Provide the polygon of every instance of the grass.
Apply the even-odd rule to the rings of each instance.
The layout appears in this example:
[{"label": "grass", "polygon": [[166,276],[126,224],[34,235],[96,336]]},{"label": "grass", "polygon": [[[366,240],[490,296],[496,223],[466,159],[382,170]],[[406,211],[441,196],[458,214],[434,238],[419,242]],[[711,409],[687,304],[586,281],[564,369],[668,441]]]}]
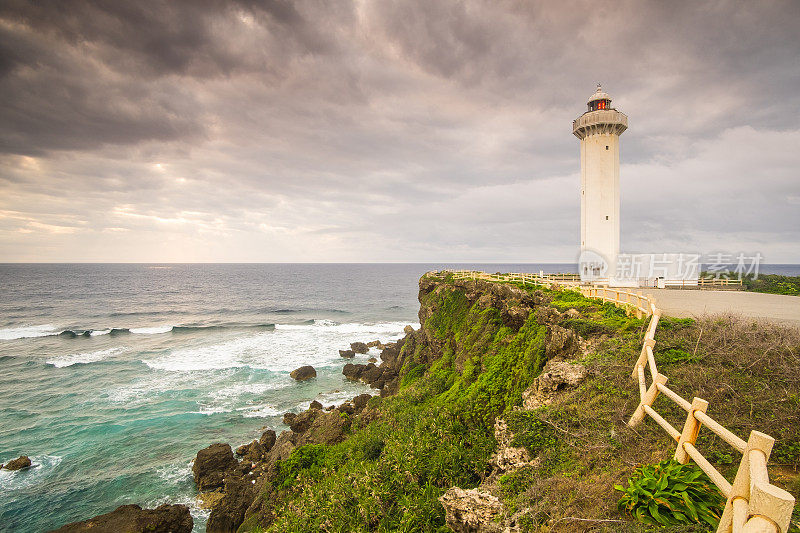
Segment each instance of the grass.
[{"label": "grass", "polygon": [[[742,286],[746,291],[786,295],[800,296],[800,276],[788,276],[773,274],[760,274],[756,277],[753,273],[741,276]],[[700,277],[713,277],[714,275],[707,272],[702,272]],[[734,275],[730,279],[735,279],[738,277]]]},{"label": "grass", "polygon": [[746,290],[751,291],[766,293],[798,296],[800,293],[800,276],[788,276],[769,274],[760,274],[756,280],[753,275],[744,276],[742,280]]},{"label": "grass", "polygon": [[[632,430],[625,426],[638,401],[638,392],[630,377],[631,366],[639,352],[646,321],[628,317],[616,307],[569,292],[527,287],[562,312],[576,308],[581,316],[560,321],[588,339],[593,349],[581,359],[590,375],[578,388],[562,393],[550,406],[533,411],[520,411],[521,396],[545,365],[546,327],[538,323],[534,312],[517,331],[502,324],[500,310],[471,302],[464,291],[450,285],[421,296],[421,306],[430,312],[417,339],[405,343],[400,356],[404,363],[400,392],[394,397],[373,399],[366,414],[354,418],[350,436],[339,445],[299,447],[279,468],[279,476],[266,486],[262,496],[271,512],[250,518],[241,531],[448,531],[438,497],[453,485],[471,489],[488,476],[488,461],[496,446],[492,428],[496,416],[505,416],[517,444],[528,448],[535,464],[500,478],[498,489],[510,514],[517,513],[523,531],[649,531],[648,527],[619,514],[614,485],[626,482],[638,467],[671,458],[675,443],[651,420]],[[696,320],[663,318],[657,331],[655,354],[670,379],[670,386],[689,400],[693,394],[710,401],[709,413],[744,439],[755,428],[777,438],[773,459],[782,465],[773,478],[797,495],[800,454],[800,335],[794,330],[727,317]],[[736,452],[704,430],[697,445],[731,480],[740,459]],[[654,407],[678,428],[686,414],[663,398]],[[705,531],[700,525],[674,527],[671,531]]]}]

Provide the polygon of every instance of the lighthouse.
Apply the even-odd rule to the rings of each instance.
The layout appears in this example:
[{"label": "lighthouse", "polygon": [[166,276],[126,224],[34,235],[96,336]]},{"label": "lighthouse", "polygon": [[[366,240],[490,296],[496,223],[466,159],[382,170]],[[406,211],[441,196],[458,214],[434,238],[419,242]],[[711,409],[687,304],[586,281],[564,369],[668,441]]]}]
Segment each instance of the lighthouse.
[{"label": "lighthouse", "polygon": [[611,107],[611,99],[598,83],[596,91],[588,100],[588,109],[573,122],[573,133],[580,141],[581,189],[581,228],[579,269],[583,280],[616,285],[617,260],[620,250],[620,219],[619,144],[620,136],[627,128],[628,120],[626,115]]}]

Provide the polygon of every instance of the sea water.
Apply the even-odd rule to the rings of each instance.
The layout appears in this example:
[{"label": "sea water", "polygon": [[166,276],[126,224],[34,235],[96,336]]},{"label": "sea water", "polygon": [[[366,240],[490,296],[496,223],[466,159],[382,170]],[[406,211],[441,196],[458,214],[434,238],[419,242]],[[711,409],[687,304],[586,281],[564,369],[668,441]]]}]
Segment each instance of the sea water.
[{"label": "sea water", "polygon": [[[355,341],[396,340],[408,323],[417,326],[417,280],[426,271],[445,267],[478,269],[493,272],[575,272],[576,265],[506,265],[338,264],[156,265],[24,265],[0,264],[0,463],[29,454],[35,467],[19,472],[0,471],[0,531],[40,532],[110,511],[127,502],[151,508],[162,503],[182,503],[191,507],[196,531],[204,531],[208,513],[197,505],[190,464],[199,449],[217,441],[238,445],[258,438],[267,427],[281,432],[283,412],[305,410],[313,399],[331,406],[371,389],[345,380],[340,372],[345,361],[337,353]],[[317,368],[317,379],[297,384],[288,372],[307,363]],[[357,363],[379,354],[375,351],[355,357]]]}]

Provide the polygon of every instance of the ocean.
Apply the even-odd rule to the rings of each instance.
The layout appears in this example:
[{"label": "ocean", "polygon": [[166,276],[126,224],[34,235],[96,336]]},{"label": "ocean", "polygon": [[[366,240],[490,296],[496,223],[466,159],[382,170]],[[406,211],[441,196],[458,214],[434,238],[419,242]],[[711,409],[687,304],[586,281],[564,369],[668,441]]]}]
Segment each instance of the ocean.
[{"label": "ocean", "polygon": [[[237,445],[258,438],[265,428],[283,431],[282,413],[306,409],[313,399],[329,406],[370,390],[364,385],[346,382],[340,371],[345,361],[337,353],[355,341],[396,340],[408,323],[417,328],[417,280],[426,271],[447,268],[470,268],[495,272],[576,272],[574,264],[5,264],[0,266],[0,462],[4,463],[23,454],[31,457],[35,467],[19,472],[0,471],[0,531],[39,532],[104,513],[128,502],[150,507],[165,503],[187,503],[195,520],[195,531],[204,531],[208,512],[197,506],[190,464],[198,450],[216,441]],[[317,368],[318,378],[297,384],[288,372],[307,363]],[[761,271],[798,275],[798,265],[774,265]],[[379,354],[374,350],[357,361]]]}]

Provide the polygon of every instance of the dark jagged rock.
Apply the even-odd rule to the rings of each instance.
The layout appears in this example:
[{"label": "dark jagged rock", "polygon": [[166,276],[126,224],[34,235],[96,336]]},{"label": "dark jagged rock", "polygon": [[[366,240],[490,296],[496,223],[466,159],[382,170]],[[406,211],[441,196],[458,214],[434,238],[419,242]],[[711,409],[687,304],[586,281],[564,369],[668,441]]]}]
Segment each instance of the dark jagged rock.
[{"label": "dark jagged rock", "polygon": [[381,397],[385,397],[390,396],[396,394],[400,387],[400,377],[398,376],[391,380],[386,382],[381,389],[380,394]]},{"label": "dark jagged rock", "polygon": [[288,425],[293,432],[298,433],[304,433],[310,426],[319,413],[320,411],[311,409],[298,414],[290,413],[286,413],[283,418],[284,424]]},{"label": "dark jagged rock", "polygon": [[350,347],[352,351],[358,354],[365,354],[369,351],[368,345],[362,342],[354,342],[350,344]]},{"label": "dark jagged rock", "polygon": [[289,374],[292,378],[298,381],[305,381],[316,377],[317,373],[313,366],[306,365],[294,370]]},{"label": "dark jagged rock", "polygon": [[354,408],[358,411],[362,410],[367,404],[372,397],[370,394],[365,393],[355,397],[352,401]]},{"label": "dark jagged rock", "polygon": [[245,513],[255,498],[256,490],[251,480],[237,477],[227,477],[224,484],[224,496],[213,508],[208,520],[206,528],[206,532],[223,533],[236,531],[245,519]]},{"label": "dark jagged rock", "polygon": [[368,363],[377,363],[377,359],[373,357],[372,357],[368,359]]},{"label": "dark jagged rock", "polygon": [[344,365],[343,369],[343,373],[346,378],[353,381],[357,381],[367,366],[363,364],[357,364],[349,363]]},{"label": "dark jagged rock", "polygon": [[235,449],[235,454],[238,456],[242,456],[246,454],[249,449],[250,445],[250,443],[245,444],[241,445]]},{"label": "dark jagged rock", "polygon": [[310,409],[315,409],[319,410],[323,409],[323,405],[319,402],[315,400],[313,401],[312,401],[310,405]]},{"label": "dark jagged rock", "polygon": [[383,349],[384,346],[381,341],[377,340],[367,342],[367,346],[371,348],[371,347],[375,347],[379,349]]},{"label": "dark jagged rock", "polygon": [[276,432],[273,430],[266,430],[262,435],[259,440],[259,442],[265,450],[265,453],[270,451],[275,444],[276,440]]},{"label": "dark jagged rock", "polygon": [[371,387],[379,390],[384,388],[386,384],[392,381],[399,376],[392,370],[387,368],[384,368],[382,373],[377,379],[370,383]]},{"label": "dark jagged rock", "polygon": [[414,330],[412,326],[408,325],[407,324],[404,328],[404,333],[407,335],[412,335],[414,334]]},{"label": "dark jagged rock", "polygon": [[374,364],[368,364],[359,377],[360,380],[368,384],[371,384],[380,378],[383,373],[385,369],[383,367],[379,367]]},{"label": "dark jagged rock", "polygon": [[400,352],[400,348],[397,343],[393,343],[385,346],[383,350],[380,355],[381,361],[386,365],[394,367]]},{"label": "dark jagged rock", "polygon": [[85,521],[72,523],[57,529],[52,533],[80,533],[84,532],[95,533],[191,533],[193,526],[193,521],[188,507],[184,505],[170,505],[166,504],[153,509],[143,509],[137,505],[124,505],[109,513],[101,515]]},{"label": "dark jagged rock", "polygon": [[321,412],[316,416],[311,424],[305,432],[297,436],[295,442],[298,447],[307,444],[334,444],[340,442],[344,439],[344,433],[350,426],[350,418],[338,409],[328,412]]},{"label": "dark jagged rock", "polygon": [[355,353],[353,349],[350,349],[346,350],[339,350],[339,354],[341,357],[351,359],[355,357]]},{"label": "dark jagged rock", "polygon": [[237,467],[238,463],[235,458],[230,445],[225,443],[215,443],[208,447],[199,451],[195,460],[192,468],[194,480],[199,490],[203,491],[210,490],[223,486],[223,481],[226,473]]},{"label": "dark jagged rock", "polygon": [[24,469],[30,467],[32,463],[28,456],[23,455],[18,458],[8,462],[4,465],[0,465],[0,467],[6,470],[13,471]]},{"label": "dark jagged rock", "polygon": [[252,463],[254,463],[262,460],[264,455],[267,452],[257,439],[250,443],[246,452],[243,457],[243,460]]},{"label": "dark jagged rock", "polygon": [[355,408],[351,401],[350,403],[349,401],[343,403],[337,407],[337,410],[346,414],[351,415],[355,413]]}]

